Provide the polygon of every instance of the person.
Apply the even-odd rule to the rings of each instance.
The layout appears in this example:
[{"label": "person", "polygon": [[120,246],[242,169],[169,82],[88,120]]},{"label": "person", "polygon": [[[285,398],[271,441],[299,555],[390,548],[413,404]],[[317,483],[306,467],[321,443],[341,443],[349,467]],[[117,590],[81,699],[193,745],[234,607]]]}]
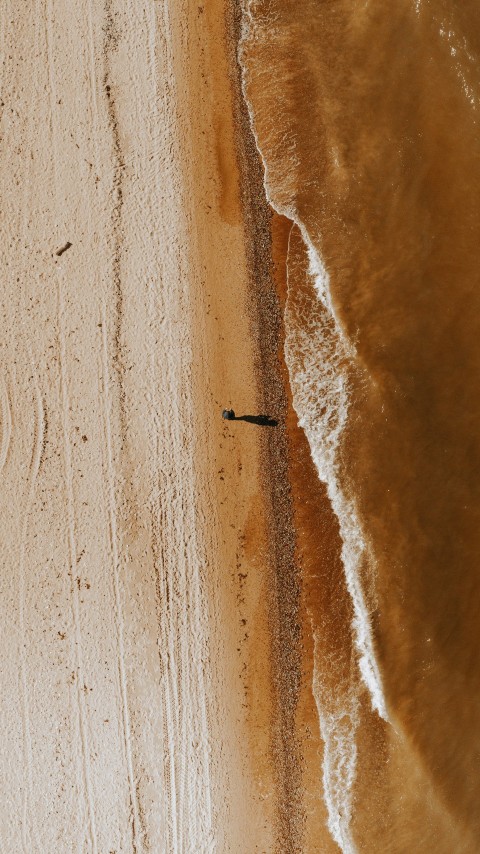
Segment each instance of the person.
[{"label": "person", "polygon": [[222,414],[222,418],[225,420],[234,420],[235,418],[235,413],[233,409],[223,409]]}]

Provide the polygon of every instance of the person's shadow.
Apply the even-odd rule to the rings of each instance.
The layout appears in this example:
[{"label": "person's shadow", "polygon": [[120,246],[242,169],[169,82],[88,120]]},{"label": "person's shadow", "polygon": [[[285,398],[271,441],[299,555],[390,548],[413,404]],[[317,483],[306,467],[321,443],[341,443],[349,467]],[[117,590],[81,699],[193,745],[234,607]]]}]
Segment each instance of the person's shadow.
[{"label": "person's shadow", "polygon": [[274,427],[278,425],[278,420],[273,419],[266,415],[245,415],[241,416],[235,416],[234,420],[239,421],[243,421],[257,425],[261,426]]}]

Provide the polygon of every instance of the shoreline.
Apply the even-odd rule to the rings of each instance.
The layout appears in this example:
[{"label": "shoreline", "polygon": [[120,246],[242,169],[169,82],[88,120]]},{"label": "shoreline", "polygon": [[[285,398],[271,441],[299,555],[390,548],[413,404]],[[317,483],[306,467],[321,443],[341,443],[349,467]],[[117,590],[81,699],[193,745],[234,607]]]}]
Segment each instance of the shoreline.
[{"label": "shoreline", "polygon": [[271,626],[277,716],[273,750],[278,767],[278,842],[280,850],[298,851],[322,849],[333,854],[338,848],[327,827],[328,817],[322,785],[324,747],[313,689],[315,675],[314,636],[326,632],[323,654],[328,655],[336,645],[337,623],[327,616],[332,610],[331,596],[336,594],[348,613],[343,614],[342,633],[351,625],[350,598],[346,590],[338,524],[323,484],[318,477],[306,435],[300,426],[293,404],[289,375],[284,353],[285,339],[284,312],[288,294],[287,258],[292,222],[271,207],[266,197],[262,162],[253,133],[241,83],[241,72],[237,54],[241,14],[239,6],[234,3],[235,78],[232,82],[234,89],[238,153],[243,189],[242,198],[250,272],[249,291],[260,411],[279,419],[278,428],[261,434],[262,482],[268,510],[272,564],[270,572],[271,600],[275,612]]}]

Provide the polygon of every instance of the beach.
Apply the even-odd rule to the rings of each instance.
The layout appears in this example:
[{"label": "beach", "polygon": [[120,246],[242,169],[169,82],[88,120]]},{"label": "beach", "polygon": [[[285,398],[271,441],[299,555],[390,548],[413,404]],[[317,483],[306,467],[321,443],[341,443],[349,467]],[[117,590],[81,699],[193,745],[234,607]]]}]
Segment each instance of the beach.
[{"label": "beach", "polygon": [[474,4],[418,0],[408,4],[303,3],[286,0],[149,0],[139,5],[127,0],[38,0],[20,9],[7,1],[0,25],[1,235],[0,536],[0,781],[0,852],[106,854],[270,853],[471,854],[479,850],[478,788],[479,428],[478,147],[480,37]]},{"label": "beach", "polygon": [[[282,453],[285,395],[278,369],[278,311],[269,324],[270,374],[263,374],[259,337],[267,350],[265,319],[275,298],[268,281],[269,247],[253,258],[251,228],[265,228],[246,196],[238,145],[233,14],[224,4],[148,3],[140,10],[127,2],[68,4],[54,0],[4,14],[2,111],[3,153],[1,514],[2,522],[2,787],[6,795],[0,815],[1,850],[83,852],[274,851],[280,839],[298,839],[298,780],[293,696],[285,709],[282,693],[299,664],[285,645],[283,672],[273,654],[287,641],[271,602],[293,623],[297,590],[276,589],[277,564],[294,560],[291,542],[281,560],[291,509]],[[238,415],[266,414],[279,421],[279,429],[221,420],[221,408],[232,405]],[[262,324],[252,288],[255,264],[266,280]]]}]

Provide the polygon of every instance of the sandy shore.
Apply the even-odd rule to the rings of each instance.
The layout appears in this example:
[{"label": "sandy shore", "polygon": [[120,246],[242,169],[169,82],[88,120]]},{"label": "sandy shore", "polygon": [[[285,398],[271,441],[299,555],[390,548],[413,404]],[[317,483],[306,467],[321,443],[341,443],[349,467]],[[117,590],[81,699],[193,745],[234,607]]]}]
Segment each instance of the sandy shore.
[{"label": "sandy shore", "polygon": [[[47,0],[25,8],[6,3],[0,24],[1,68],[0,124],[2,139],[0,450],[0,664],[2,695],[0,706],[0,852],[120,854],[338,852],[326,822],[340,838],[368,852],[403,843],[406,826],[426,851],[439,838],[452,851],[461,837],[410,745],[372,711],[369,694],[358,685],[358,728],[353,752],[348,737],[349,712],[334,702],[358,664],[352,636],[352,601],[346,585],[338,526],[294,412],[283,353],[282,314],[287,296],[286,266],[296,271],[290,311],[312,297],[304,245],[288,220],[272,212],[264,199],[263,176],[242,95],[236,53],[239,31],[238,0],[105,1]],[[233,407],[238,416],[268,415],[277,426],[221,420],[222,407]],[[347,782],[352,759],[361,773]]]},{"label": "sandy shore", "polygon": [[[281,380],[279,312],[271,277],[270,223],[240,105],[234,58],[235,16],[220,0],[202,5],[148,3],[141,11],[125,0],[100,6],[51,0],[35,9],[5,16],[2,121],[4,152],[1,173],[3,205],[1,521],[2,525],[2,738],[0,770],[5,797],[0,816],[0,842],[4,851],[235,851],[299,850],[302,819],[298,691],[301,686],[299,591],[291,526],[293,509],[287,476],[286,397]],[[225,404],[241,415],[265,412],[281,423],[274,429],[219,418]]]}]

